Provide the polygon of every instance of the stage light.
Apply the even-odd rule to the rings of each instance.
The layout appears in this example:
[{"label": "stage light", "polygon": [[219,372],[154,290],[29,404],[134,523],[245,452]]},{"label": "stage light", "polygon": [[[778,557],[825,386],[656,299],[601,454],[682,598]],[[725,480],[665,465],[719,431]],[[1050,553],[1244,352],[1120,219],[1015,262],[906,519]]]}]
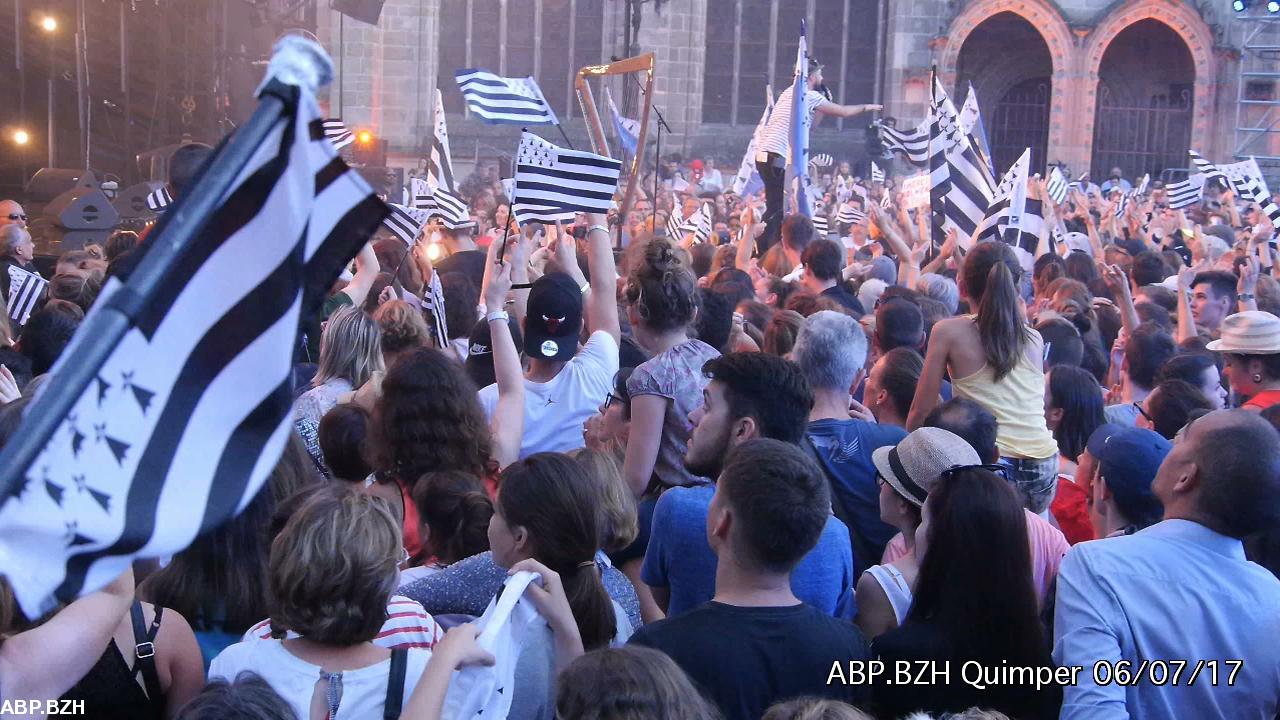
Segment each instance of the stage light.
[{"label": "stage light", "polygon": [[357,142],[363,145],[366,145],[373,141],[373,134],[365,129],[364,131],[359,131],[356,136]]},{"label": "stage light", "polygon": [[1274,0],[1270,0],[1267,4],[1268,13],[1273,14],[1280,13],[1280,1]]},{"label": "stage light", "polygon": [[43,31],[51,33],[56,31],[58,27],[57,19],[52,16],[44,16],[39,23]]},{"label": "stage light", "polygon": [[19,129],[14,132],[12,136],[14,143],[20,146],[24,146],[28,144],[30,140],[30,136],[27,131]]}]

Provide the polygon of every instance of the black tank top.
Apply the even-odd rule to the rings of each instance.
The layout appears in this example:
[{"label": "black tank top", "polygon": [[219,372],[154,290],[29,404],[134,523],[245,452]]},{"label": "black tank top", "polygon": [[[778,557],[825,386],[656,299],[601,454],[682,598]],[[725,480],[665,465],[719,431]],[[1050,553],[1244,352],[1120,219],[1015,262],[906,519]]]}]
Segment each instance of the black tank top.
[{"label": "black tank top", "polygon": [[[155,711],[151,701],[138,683],[134,672],[130,668],[116,642],[112,639],[104,652],[90,671],[60,699],[82,701],[87,715],[103,720],[136,720],[152,717]],[[162,698],[157,698],[157,703],[163,702]]]}]

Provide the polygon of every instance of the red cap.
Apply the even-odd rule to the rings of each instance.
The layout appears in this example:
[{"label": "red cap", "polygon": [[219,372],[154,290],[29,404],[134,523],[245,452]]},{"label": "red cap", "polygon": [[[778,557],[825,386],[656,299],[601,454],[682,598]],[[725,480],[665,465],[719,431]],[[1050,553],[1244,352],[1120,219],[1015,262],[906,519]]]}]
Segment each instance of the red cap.
[{"label": "red cap", "polygon": [[704,166],[701,159],[695,159],[689,164],[690,169],[695,170],[703,170]]}]

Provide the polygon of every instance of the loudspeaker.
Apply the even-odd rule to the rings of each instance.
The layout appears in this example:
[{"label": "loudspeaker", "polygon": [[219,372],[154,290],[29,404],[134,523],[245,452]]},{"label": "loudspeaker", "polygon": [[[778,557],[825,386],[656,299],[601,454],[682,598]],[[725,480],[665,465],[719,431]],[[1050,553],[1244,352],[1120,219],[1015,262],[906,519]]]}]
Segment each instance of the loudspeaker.
[{"label": "loudspeaker", "polygon": [[59,225],[70,230],[109,230],[115,227],[119,220],[119,214],[101,190],[77,187],[63,193],[52,200],[44,209],[44,214]]},{"label": "loudspeaker", "polygon": [[164,185],[161,183],[157,183],[142,182],[129,187],[122,191],[112,203],[121,218],[150,218],[156,214],[147,206],[146,199],[149,194]]},{"label": "loudspeaker", "polygon": [[25,189],[26,201],[36,204],[47,203],[63,193],[77,187],[84,187],[96,189],[96,180],[91,172],[80,169],[43,168],[38,170],[28,183]]},{"label": "loudspeaker", "polygon": [[360,21],[373,25],[377,25],[384,2],[384,0],[332,0],[332,7],[341,13]]}]

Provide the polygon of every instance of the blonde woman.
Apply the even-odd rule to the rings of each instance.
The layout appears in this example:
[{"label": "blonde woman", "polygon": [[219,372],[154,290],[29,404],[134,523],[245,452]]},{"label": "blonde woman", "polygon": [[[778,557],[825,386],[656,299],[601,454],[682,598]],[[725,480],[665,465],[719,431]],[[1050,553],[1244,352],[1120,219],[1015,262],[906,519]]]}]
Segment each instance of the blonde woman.
[{"label": "blonde woman", "polygon": [[309,454],[324,474],[329,475],[318,441],[318,429],[321,418],[346,394],[358,389],[375,375],[384,372],[379,326],[358,308],[348,306],[337,309],[329,318],[322,333],[319,366],[310,389],[294,403],[294,420],[297,431],[303,439]]}]

